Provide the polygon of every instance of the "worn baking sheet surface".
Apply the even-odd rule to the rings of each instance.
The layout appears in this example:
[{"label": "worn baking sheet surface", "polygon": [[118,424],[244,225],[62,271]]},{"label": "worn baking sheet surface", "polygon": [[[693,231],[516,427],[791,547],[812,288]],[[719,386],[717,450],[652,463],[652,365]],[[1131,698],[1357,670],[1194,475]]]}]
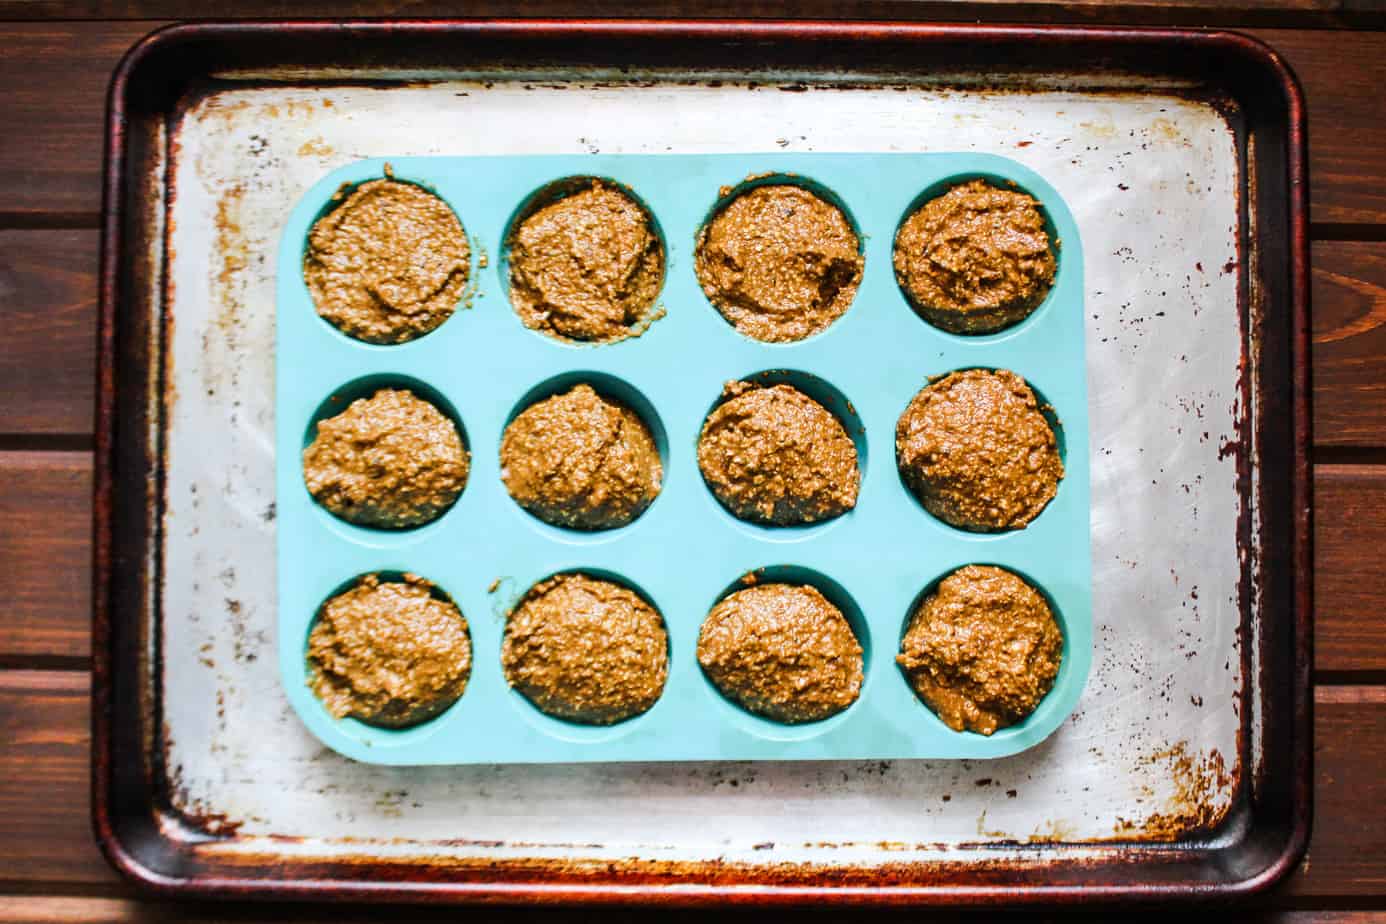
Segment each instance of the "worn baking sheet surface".
[{"label": "worn baking sheet surface", "polygon": [[[552,74],[521,81],[222,89],[198,97],[175,125],[170,145],[166,368],[166,491],[160,652],[163,745],[173,806],[218,832],[238,835],[206,850],[472,858],[533,857],[869,864],[967,856],[990,843],[1173,839],[1221,818],[1240,779],[1238,490],[1235,455],[1241,339],[1237,302],[1237,161],[1234,135],[1219,108],[1171,91],[1136,94],[1067,88],[1017,92],[867,85],[836,74],[832,86],[657,81],[591,85]],[[1094,658],[1091,679],[1074,715],[1030,752],[995,761],[638,764],[393,768],[352,763],[321,746],[294,716],[280,687],[275,665],[274,252],[284,220],[299,197],[327,171],[359,158],[385,155],[788,151],[986,151],[1017,159],[1045,177],[1070,204],[1087,247],[1085,291],[1091,437]],[[1006,851],[1021,860],[1048,853]]]}]

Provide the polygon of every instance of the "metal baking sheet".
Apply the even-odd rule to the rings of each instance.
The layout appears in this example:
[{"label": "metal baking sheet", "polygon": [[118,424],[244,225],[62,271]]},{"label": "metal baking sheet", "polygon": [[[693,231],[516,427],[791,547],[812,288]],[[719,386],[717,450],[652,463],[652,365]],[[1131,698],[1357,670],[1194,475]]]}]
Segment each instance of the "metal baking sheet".
[{"label": "metal baking sheet", "polygon": [[[851,898],[853,883],[896,886],[908,897],[988,896],[989,875],[1062,891],[1105,862],[1142,870],[1109,886],[1122,895],[1160,886],[1162,866],[1246,843],[1255,788],[1265,777],[1262,698],[1256,529],[1263,527],[1250,393],[1268,408],[1286,397],[1247,386],[1257,372],[1256,312],[1275,310],[1252,275],[1249,227],[1280,220],[1248,202],[1247,124],[1237,105],[1188,77],[1133,80],[1095,54],[1090,71],[1076,74],[905,73],[829,70],[604,69],[566,65],[439,70],[233,66],[183,96],[144,156],[160,203],[149,259],[164,280],[147,336],[162,362],[150,384],[159,475],[144,650],[150,779],[164,823],[203,833],[193,853],[219,873],[189,885],[204,890],[290,887],[271,872],[285,862],[317,872],[322,888],[350,890],[342,870],[367,862],[400,871],[380,878],[458,896],[537,897],[548,883],[570,882],[566,896],[612,900],[655,879],[687,885],[687,899],[733,896],[744,885],[766,899],[791,900],[807,887]],[[372,156],[777,152],[966,151],[1006,155],[1042,175],[1066,200],[1085,243],[1094,645],[1091,677],[1075,711],[1048,740],[1016,756],[990,761],[732,762],[396,768],[355,763],[324,748],[293,715],[275,674],[274,273],[276,244],[291,206],[327,171]],[[793,34],[739,27],[744,41],[792,42]],[[960,40],[967,30],[933,29],[930,34]]]}]

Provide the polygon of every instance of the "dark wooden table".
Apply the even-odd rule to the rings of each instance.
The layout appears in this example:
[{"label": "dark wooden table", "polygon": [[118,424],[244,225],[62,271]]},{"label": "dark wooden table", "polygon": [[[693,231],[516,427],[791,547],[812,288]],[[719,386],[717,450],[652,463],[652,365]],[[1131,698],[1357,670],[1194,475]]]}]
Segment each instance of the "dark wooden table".
[{"label": "dark wooden table", "polygon": [[[105,85],[119,55],[141,35],[175,17],[399,15],[592,15],[591,5],[546,0],[478,3],[456,11],[432,0],[397,0],[348,10],[342,2],[115,0],[0,0],[0,345],[0,638],[0,921],[390,920],[444,917],[437,911],[244,905],[182,906],[140,900],[106,865],[93,842],[88,823],[89,560],[96,277]],[[1218,26],[1247,29],[1285,54],[1304,84],[1309,104],[1312,170],[1314,447],[1316,512],[1315,825],[1307,859],[1289,881],[1245,911],[1253,917],[1349,921],[1386,919],[1386,466],[1386,0],[1134,0],[1126,3],[999,0],[966,4],[938,0],[800,3],[721,0],[697,4],[657,1],[599,8],[603,14],[873,18]],[[466,917],[516,916],[480,911]]]}]

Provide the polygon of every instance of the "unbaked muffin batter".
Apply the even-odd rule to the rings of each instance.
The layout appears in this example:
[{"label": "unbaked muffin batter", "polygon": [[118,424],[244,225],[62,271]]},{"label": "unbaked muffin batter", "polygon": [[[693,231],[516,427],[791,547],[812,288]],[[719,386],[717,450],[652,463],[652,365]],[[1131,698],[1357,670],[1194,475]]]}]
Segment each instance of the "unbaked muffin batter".
[{"label": "unbaked muffin batter", "polygon": [[893,260],[897,279],[915,308],[928,322],[953,333],[980,334],[999,330],[1026,318],[1043,300],[1055,279],[1056,259],[1037,201],[1023,192],[999,188],[979,179],[954,187],[911,214],[897,231]]},{"label": "unbaked muffin batter", "polygon": [[737,517],[756,523],[783,525],[810,523],[838,516],[856,505],[860,478],[856,447],[839,420],[828,410],[796,388],[783,384],[761,387],[745,382],[730,382],[723,391],[727,398],[706,418],[698,446],[698,462],[705,481],[721,503]]},{"label": "unbaked muffin batter", "polygon": [[584,724],[609,725],[647,711],[659,699],[667,678],[667,635],[661,615],[635,592],[612,581],[574,573],[557,575],[532,587],[507,619],[502,650],[502,662],[507,682],[546,714]]},{"label": "unbaked muffin batter", "polygon": [[624,526],[638,517],[660,492],[663,469],[651,432],[635,411],[594,391],[590,385],[580,384],[567,392],[542,400],[525,409],[505,428],[500,449],[501,476],[509,493],[520,505],[549,524],[571,528],[593,530]]},{"label": "unbaked muffin batter", "polygon": [[612,342],[641,334],[657,314],[655,304],[664,273],[664,249],[650,216],[638,202],[619,189],[594,179],[586,188],[544,206],[522,220],[509,239],[510,301],[526,326],[565,340]]},{"label": "unbaked muffin batter", "polygon": [[858,699],[863,679],[862,649],[843,613],[812,586],[768,582],[737,591],[717,603],[702,625],[697,647],[697,659],[710,680],[724,695],[754,713],[782,723],[801,723],[824,719],[845,709]]},{"label": "unbaked muffin batter", "polygon": [[356,186],[343,201],[316,222],[310,232],[304,260],[304,276],[319,315],[350,336],[370,343],[391,344],[412,340],[433,330],[451,316],[464,294],[469,275],[470,249],[459,219],[442,200],[414,184],[394,180],[388,176]]},{"label": "unbaked muffin batter", "polygon": [[1062,658],[1063,638],[1045,598],[1019,576],[998,567],[968,565],[947,576],[913,614],[896,659],[921,699],[951,728],[989,735],[1030,715],[1054,684]]},{"label": "unbaked muffin batter", "polygon": [[406,573],[401,581],[383,581],[373,574],[362,577],[355,586],[323,603],[308,641],[309,686],[331,714],[339,718],[350,716],[367,723],[387,727],[407,727],[441,713],[463,694],[470,674],[471,648],[466,620],[455,605],[438,594],[427,580]]},{"label": "unbaked muffin batter", "polygon": [[1054,432],[1026,381],[1012,372],[973,369],[949,374],[919,391],[898,420],[896,436],[897,461],[902,477],[928,511],[953,526],[972,531],[995,531],[1022,528],[1040,514],[1055,494],[1064,472]]},{"label": "unbaked muffin batter", "polygon": [[694,265],[702,289],[711,302],[738,331],[753,339],[769,342],[797,341],[822,331],[847,310],[860,282],[864,263],[860,242],[842,210],[801,186],[787,185],[758,186],[734,198],[699,232]]},{"label": "unbaked muffin batter", "polygon": [[313,497],[334,515],[358,525],[388,528],[417,526],[437,518],[451,506],[465,486],[469,470],[469,455],[453,422],[430,403],[405,390],[385,388],[368,398],[358,399],[338,415],[319,421],[315,440],[302,452],[305,483]]}]

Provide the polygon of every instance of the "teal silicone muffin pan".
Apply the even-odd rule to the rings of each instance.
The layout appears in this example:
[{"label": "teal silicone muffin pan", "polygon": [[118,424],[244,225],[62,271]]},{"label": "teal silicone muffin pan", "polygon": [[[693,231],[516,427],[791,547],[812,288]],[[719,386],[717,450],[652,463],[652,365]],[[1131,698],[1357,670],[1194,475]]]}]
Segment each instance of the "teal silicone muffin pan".
[{"label": "teal silicone muffin pan", "polygon": [[[1074,707],[1087,680],[1092,648],[1088,438],[1082,250],[1073,217],[1053,188],[1034,172],[1005,158],[976,154],[735,154],[388,158],[394,177],[429,188],[455,210],[472,244],[472,296],[438,329],[405,345],[373,346],[345,336],[317,315],[301,272],[308,231],[340,187],[383,176],[387,160],[364,160],[330,173],[290,213],[278,255],[276,407],[280,670],[289,701],[310,730],[333,750],[362,761],[399,765],[532,762],[960,758],[1000,757],[1032,746],[1053,732]],[[1052,410],[1067,472],[1052,503],[1023,530],[992,534],[962,532],[929,515],[903,485],[895,464],[895,421],[930,378],[966,368],[1006,368],[1023,376]],[[525,328],[509,304],[504,242],[510,223],[535,192],[570,177],[599,177],[627,188],[650,210],[665,241],[666,273],[659,303],[667,313],[640,336],[616,344],[574,345]],[[842,206],[862,239],[865,273],[849,310],[826,330],[799,343],[765,344],[740,335],[703,296],[692,266],[696,235],[733,187],[777,181],[806,184]],[[916,697],[893,658],[919,596],[954,569],[972,563],[1000,565],[1029,579],[1052,603],[1066,641],[1061,669],[1052,691],[1025,721],[989,736],[950,730]],[[307,686],[306,641],[319,606],[361,574],[413,571],[453,598],[468,620],[473,649],[472,674],[463,697],[436,718],[402,731],[330,716]],[[567,570],[611,577],[637,590],[661,612],[669,634],[669,676],[661,700],[641,716],[605,728],[574,724],[544,715],[505,683],[499,655],[506,613],[535,582]],[[923,198],[978,176],[1015,186],[1039,199],[1058,245],[1058,276],[1044,303],[1022,323],[993,335],[946,334],[915,315],[897,284],[891,263],[894,231]],[[696,464],[696,439],[725,382],[762,375],[798,386],[838,415],[858,445],[863,480],[856,509],[832,521],[792,528],[761,527],[732,518],[707,489]],[[695,653],[699,628],[713,604],[759,568],[759,577],[813,583],[844,610],[864,649],[864,683],[857,703],[824,721],[786,726],[750,714],[722,697],[701,672]],[[581,382],[630,405],[650,424],[664,462],[663,490],[639,519],[619,529],[581,533],[542,523],[511,500],[500,478],[498,451],[504,425],[528,403]],[[319,419],[388,384],[412,389],[455,419],[471,452],[471,474],[457,503],[433,523],[399,532],[356,527],[319,508],[304,486],[300,457]]]}]

